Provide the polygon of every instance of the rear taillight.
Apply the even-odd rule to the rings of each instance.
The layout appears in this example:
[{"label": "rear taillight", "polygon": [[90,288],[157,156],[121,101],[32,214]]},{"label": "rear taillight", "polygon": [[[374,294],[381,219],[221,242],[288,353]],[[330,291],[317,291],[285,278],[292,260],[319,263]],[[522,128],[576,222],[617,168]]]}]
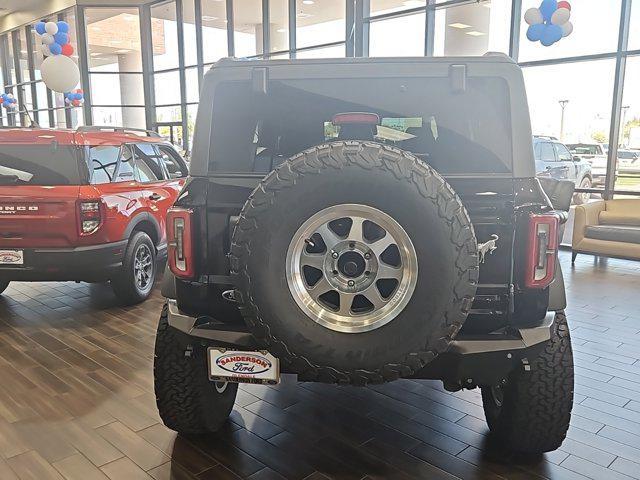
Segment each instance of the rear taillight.
[{"label": "rear taillight", "polygon": [[546,288],[554,280],[556,263],[558,251],[558,235],[559,219],[556,215],[550,214],[545,214],[539,215],[531,214],[529,220],[529,227],[525,285],[527,288],[540,289]]},{"label": "rear taillight", "polygon": [[168,210],[167,217],[168,260],[170,268],[174,275],[181,278],[192,278],[194,274],[194,264],[192,240],[192,226],[191,219],[193,211],[191,210],[178,207],[173,207]]},{"label": "rear taillight", "polygon": [[104,215],[103,212],[103,206],[101,200],[82,200],[78,202],[79,226],[79,232],[82,236],[94,234],[102,225]]}]

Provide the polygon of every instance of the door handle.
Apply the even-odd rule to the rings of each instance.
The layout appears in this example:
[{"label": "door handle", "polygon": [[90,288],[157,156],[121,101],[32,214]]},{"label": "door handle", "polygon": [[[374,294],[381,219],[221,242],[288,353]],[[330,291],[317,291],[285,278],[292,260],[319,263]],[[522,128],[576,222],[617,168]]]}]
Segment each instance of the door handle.
[{"label": "door handle", "polygon": [[156,201],[161,199],[162,198],[159,194],[155,193],[154,193],[147,197],[151,200]]}]

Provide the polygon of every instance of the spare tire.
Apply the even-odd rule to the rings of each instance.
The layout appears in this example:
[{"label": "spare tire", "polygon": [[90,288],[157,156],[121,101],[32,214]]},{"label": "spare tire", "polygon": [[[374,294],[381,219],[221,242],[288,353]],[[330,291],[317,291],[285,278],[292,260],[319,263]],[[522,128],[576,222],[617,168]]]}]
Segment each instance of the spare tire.
[{"label": "spare tire", "polygon": [[471,221],[457,194],[437,172],[408,152],[371,142],[347,141],[317,146],[294,156],[267,175],[246,201],[234,230],[230,258],[240,311],[256,339],[279,358],[286,370],[297,372],[300,380],[350,384],[382,383],[413,374],[448,348],[464,322],[474,298],[478,275],[477,243]]}]

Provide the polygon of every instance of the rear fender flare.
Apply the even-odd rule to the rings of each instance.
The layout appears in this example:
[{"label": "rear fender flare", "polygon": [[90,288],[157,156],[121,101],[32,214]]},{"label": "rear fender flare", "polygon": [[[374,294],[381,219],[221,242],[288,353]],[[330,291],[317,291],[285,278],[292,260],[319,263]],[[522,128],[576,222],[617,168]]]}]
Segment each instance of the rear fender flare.
[{"label": "rear fender flare", "polygon": [[161,230],[159,223],[155,218],[155,217],[148,212],[140,212],[133,217],[125,230],[123,237],[125,239],[129,239],[137,226],[143,222],[148,221],[153,227],[155,231],[157,241],[156,242],[156,248],[159,245],[157,244],[162,237]]}]

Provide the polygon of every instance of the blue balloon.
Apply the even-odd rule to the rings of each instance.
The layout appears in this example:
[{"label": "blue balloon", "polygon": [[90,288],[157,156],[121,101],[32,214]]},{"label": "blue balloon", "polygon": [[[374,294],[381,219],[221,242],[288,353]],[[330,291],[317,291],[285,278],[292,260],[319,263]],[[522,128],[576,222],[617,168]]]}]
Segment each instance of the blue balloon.
[{"label": "blue balloon", "polygon": [[53,44],[49,45],[49,49],[50,49],[52,55],[60,55],[62,52],[62,48],[59,44],[54,42]]},{"label": "blue balloon", "polygon": [[546,25],[541,23],[542,24],[538,24],[530,25],[527,31],[527,37],[530,41],[535,42],[541,40],[542,36],[546,29]]},{"label": "blue balloon", "polygon": [[46,32],[45,27],[45,22],[40,21],[35,25],[35,29],[37,33],[41,35],[45,33]]},{"label": "blue balloon", "polygon": [[67,33],[61,32],[60,31],[54,35],[54,41],[61,46],[66,44],[68,41]]},{"label": "blue balloon", "polygon": [[83,97],[80,94],[76,93],[75,93],[71,96],[73,96],[72,100],[79,100]]},{"label": "blue balloon", "polygon": [[558,41],[562,38],[563,31],[561,27],[557,25],[549,24],[544,27],[546,27],[541,39],[542,45],[546,46],[550,46]]},{"label": "blue balloon", "polygon": [[63,21],[58,21],[57,24],[58,28],[58,32],[67,33],[69,32],[69,25],[67,22]]},{"label": "blue balloon", "polygon": [[553,14],[558,8],[558,4],[557,0],[543,0],[541,5],[539,9],[543,16],[545,22],[550,22]]}]

